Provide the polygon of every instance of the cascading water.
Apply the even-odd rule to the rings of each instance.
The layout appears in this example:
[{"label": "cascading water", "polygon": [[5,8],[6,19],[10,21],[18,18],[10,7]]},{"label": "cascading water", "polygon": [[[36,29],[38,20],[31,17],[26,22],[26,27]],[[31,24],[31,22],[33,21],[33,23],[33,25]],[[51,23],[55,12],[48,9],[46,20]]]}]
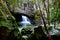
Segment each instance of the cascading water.
[{"label": "cascading water", "polygon": [[23,27],[26,27],[27,25],[31,25],[30,19],[27,17],[23,15],[22,16],[22,21],[19,23],[22,24]]},{"label": "cascading water", "polygon": [[[30,34],[31,30],[33,30],[33,29],[32,25],[33,27],[32,22],[29,18],[30,17],[24,16],[26,15],[21,15],[21,19],[23,19],[19,22],[17,23],[21,25],[18,29],[19,29],[21,33],[23,29],[24,31],[26,27],[27,30],[23,32],[25,32],[27,33],[25,34]],[[28,32],[26,32],[26,31],[27,31]]]}]

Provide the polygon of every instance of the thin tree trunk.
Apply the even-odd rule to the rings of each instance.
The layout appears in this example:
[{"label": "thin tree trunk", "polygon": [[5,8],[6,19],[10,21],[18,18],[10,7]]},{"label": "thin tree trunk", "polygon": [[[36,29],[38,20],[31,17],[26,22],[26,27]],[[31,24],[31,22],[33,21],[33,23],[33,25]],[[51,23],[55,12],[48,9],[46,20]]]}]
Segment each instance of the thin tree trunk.
[{"label": "thin tree trunk", "polygon": [[47,15],[47,19],[49,27],[50,25],[50,17],[49,6],[49,0],[47,0],[47,5],[45,4],[45,0],[44,1],[44,5]]},{"label": "thin tree trunk", "polygon": [[49,6],[49,0],[47,1],[48,3],[47,14],[48,24],[50,27],[50,17]]},{"label": "thin tree trunk", "polygon": [[[44,20],[41,9],[39,3],[40,2],[36,2],[38,3],[39,11],[41,17],[43,21],[46,32],[48,33],[48,32],[45,20]],[[37,0],[37,1],[38,1],[39,0]]]},{"label": "thin tree trunk", "polygon": [[[47,15],[48,22],[48,26],[50,26],[50,17],[49,6],[49,0],[47,0],[48,6],[45,4],[45,0],[44,1],[44,5]],[[48,33],[49,40],[52,40],[50,33],[49,35],[49,30],[47,33]],[[47,7],[46,8],[46,6],[47,6]]]},{"label": "thin tree trunk", "polygon": [[[48,40],[53,40],[51,39],[51,35],[50,35],[46,25],[46,23],[44,19],[39,3],[39,2],[38,2],[38,6],[40,11],[39,11],[40,15],[43,21],[45,29],[48,35]],[[47,13],[49,13],[49,6],[47,11]],[[47,14],[49,19],[49,14]],[[38,0],[37,0],[38,1]],[[49,21],[48,21],[49,22]],[[50,25],[50,24],[49,25]]]}]

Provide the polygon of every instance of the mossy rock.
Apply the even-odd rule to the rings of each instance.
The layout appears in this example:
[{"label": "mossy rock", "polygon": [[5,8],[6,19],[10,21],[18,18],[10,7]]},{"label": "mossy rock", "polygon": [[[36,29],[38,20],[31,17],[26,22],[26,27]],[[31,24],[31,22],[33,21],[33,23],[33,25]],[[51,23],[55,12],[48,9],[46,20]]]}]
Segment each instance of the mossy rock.
[{"label": "mossy rock", "polygon": [[40,26],[34,29],[34,34],[31,34],[31,37],[30,35],[29,40],[47,40],[47,36],[43,31],[42,26]]}]

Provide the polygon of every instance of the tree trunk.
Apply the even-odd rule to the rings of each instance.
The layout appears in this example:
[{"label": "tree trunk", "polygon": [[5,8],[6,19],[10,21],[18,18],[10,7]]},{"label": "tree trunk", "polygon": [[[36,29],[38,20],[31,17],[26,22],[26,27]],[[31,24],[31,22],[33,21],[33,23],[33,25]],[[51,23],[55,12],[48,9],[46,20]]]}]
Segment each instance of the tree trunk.
[{"label": "tree trunk", "polygon": [[[44,24],[45,29],[48,35],[48,40],[52,40],[51,37],[51,35],[50,35],[46,25],[46,23],[43,16],[39,3],[38,1],[38,6],[40,11],[39,12]],[[48,25],[50,25],[49,18],[50,18],[49,13],[49,0],[48,2],[48,8],[46,9],[48,21]]]}]

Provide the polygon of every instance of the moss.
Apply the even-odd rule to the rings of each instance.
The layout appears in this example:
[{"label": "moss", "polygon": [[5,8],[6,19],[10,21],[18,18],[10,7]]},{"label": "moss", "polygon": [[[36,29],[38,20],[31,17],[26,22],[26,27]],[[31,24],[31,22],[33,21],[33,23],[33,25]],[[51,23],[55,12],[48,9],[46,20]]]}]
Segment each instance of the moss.
[{"label": "moss", "polygon": [[39,19],[40,17],[40,15],[38,9],[35,13],[35,19]]}]

